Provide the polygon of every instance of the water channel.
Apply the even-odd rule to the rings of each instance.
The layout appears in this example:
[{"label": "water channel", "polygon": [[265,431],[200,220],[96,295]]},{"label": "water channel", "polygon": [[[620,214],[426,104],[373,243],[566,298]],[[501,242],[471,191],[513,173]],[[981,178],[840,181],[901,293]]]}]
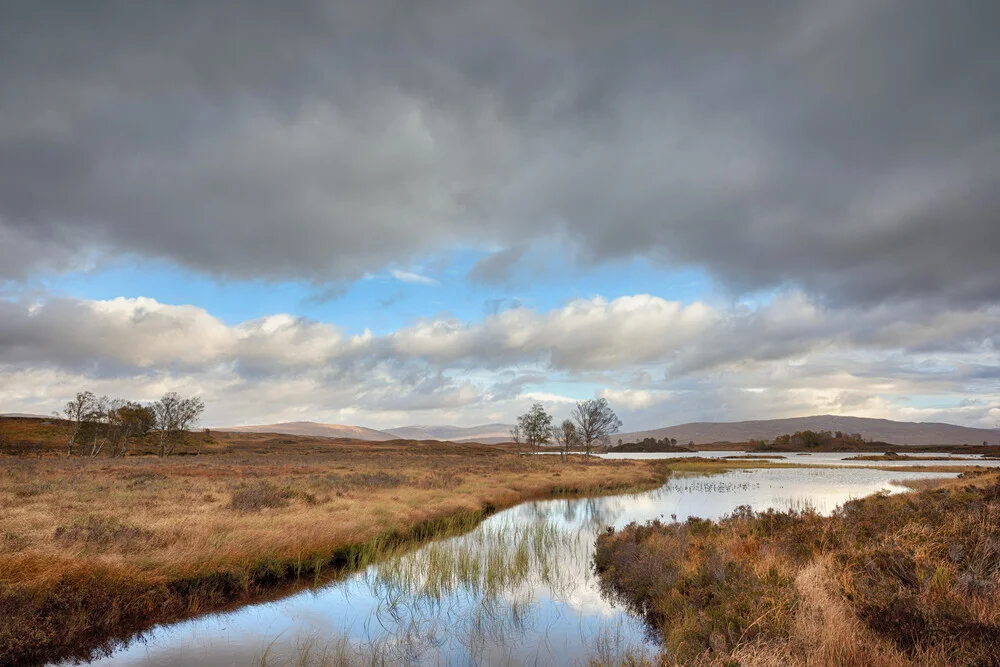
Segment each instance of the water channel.
[{"label": "water channel", "polygon": [[318,661],[324,654],[332,665],[343,659],[353,663],[433,665],[499,664],[584,665],[594,658],[613,663],[627,652],[654,654],[655,643],[639,620],[602,598],[591,564],[596,533],[608,527],[655,519],[718,518],[745,504],[757,509],[811,506],[826,514],[845,501],[884,490],[901,492],[900,479],[954,476],[950,473],[887,471],[843,467],[737,470],[710,476],[677,477],[656,490],[640,494],[525,503],[492,516],[466,535],[445,539],[393,556],[341,581],[270,602],[154,628],[144,636],[92,663],[104,665],[228,665],[271,664],[295,664],[305,656]]}]

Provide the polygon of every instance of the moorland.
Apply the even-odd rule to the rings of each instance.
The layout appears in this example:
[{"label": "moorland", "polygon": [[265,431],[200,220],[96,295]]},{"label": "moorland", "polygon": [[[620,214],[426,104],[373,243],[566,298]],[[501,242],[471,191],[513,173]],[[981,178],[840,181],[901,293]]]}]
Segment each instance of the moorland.
[{"label": "moorland", "polygon": [[0,470],[0,664],[90,656],[93,650],[151,625],[258,599],[295,585],[307,585],[360,567],[385,549],[467,529],[495,511],[529,499],[567,495],[602,494],[652,488],[663,482],[666,469],[641,462],[606,461],[593,457],[520,456],[510,447],[423,441],[369,442],[283,435],[199,432],[184,433],[172,456],[157,456],[156,435],[134,439],[126,457],[65,456],[66,425],[58,420],[4,419]]},{"label": "moorland", "polygon": [[[154,433],[134,438],[126,456],[87,455],[95,446],[65,455],[67,424],[57,419],[1,419],[0,424],[0,647],[0,664],[29,664],[65,658],[86,659],[152,626],[281,596],[338,579],[406,546],[468,531],[495,511],[532,499],[612,494],[656,488],[672,475],[709,475],[734,468],[804,467],[763,457],[609,460],[587,456],[523,456],[514,446],[403,440],[380,442],[256,433],[183,432],[165,457]],[[1000,573],[1000,474],[966,467],[940,467],[964,475],[955,481],[929,481],[911,494],[862,498],[825,517],[807,509],[756,513],[745,507],[724,520],[636,525],[598,537],[595,565],[604,593],[644,618],[663,643],[659,663],[748,664],[993,664],[1000,659],[1000,607],[996,604]]]}]

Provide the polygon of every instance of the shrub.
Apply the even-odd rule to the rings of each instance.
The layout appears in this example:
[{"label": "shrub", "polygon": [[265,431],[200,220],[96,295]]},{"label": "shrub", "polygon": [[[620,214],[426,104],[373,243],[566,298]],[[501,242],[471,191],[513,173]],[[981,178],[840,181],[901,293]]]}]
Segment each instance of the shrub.
[{"label": "shrub", "polygon": [[149,530],[111,518],[91,516],[82,521],[76,521],[69,526],[60,526],[55,529],[53,536],[54,540],[67,544],[78,543],[125,548],[132,547],[152,540],[154,533]]},{"label": "shrub", "polygon": [[757,641],[784,641],[791,635],[798,596],[794,580],[804,569],[825,558],[834,566],[839,595],[866,630],[918,663],[932,655],[947,656],[950,664],[1000,664],[1000,483],[987,486],[929,490],[907,495],[880,494],[849,502],[826,518],[811,511],[755,512],[743,507],[720,521],[689,520],[685,523],[630,525],[620,532],[610,531],[598,538],[595,563],[604,593],[642,615],[662,636],[669,659],[687,661],[707,652],[718,653]]},{"label": "shrub", "polygon": [[317,484],[331,488],[339,493],[354,490],[363,490],[390,489],[409,484],[409,478],[402,474],[378,471],[376,472],[350,473],[345,475],[335,474],[326,475],[314,480]]},{"label": "shrub", "polygon": [[280,489],[268,482],[262,481],[238,489],[233,493],[230,504],[230,508],[243,513],[257,512],[267,508],[280,508],[288,505],[291,498],[295,496],[294,492],[287,489]]}]

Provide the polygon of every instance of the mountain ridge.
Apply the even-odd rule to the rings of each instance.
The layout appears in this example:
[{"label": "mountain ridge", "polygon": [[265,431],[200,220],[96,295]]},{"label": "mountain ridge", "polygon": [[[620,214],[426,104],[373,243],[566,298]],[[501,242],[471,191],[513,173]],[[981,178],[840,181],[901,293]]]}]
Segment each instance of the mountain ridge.
[{"label": "mountain ridge", "polygon": [[263,433],[273,433],[285,435],[312,436],[354,439],[368,441],[385,441],[399,439],[398,436],[374,429],[358,426],[322,423],[307,421],[296,421],[271,424],[224,427],[212,429],[222,432]]},{"label": "mountain ridge", "polygon": [[469,427],[463,427],[452,425],[415,425],[386,429],[382,431],[404,439],[427,440],[426,439],[460,442],[483,442],[489,440],[484,444],[495,444],[491,441],[505,442],[510,441],[509,432],[513,424],[491,423]]},{"label": "mountain ridge", "polygon": [[621,438],[623,442],[636,442],[648,437],[659,439],[666,437],[675,438],[679,444],[706,444],[718,442],[745,442],[751,439],[772,439],[778,436],[804,430],[859,433],[867,440],[902,445],[942,445],[981,444],[985,441],[991,444],[1000,444],[1000,430],[974,428],[939,422],[905,422],[883,419],[830,415],[815,415],[805,417],[765,420],[751,420],[735,422],[692,422],[654,429],[617,434],[612,440]]},{"label": "mountain ridge", "polygon": [[[905,422],[883,419],[830,415],[815,415],[793,418],[728,422],[692,422],[653,429],[616,434],[611,441],[636,442],[648,437],[659,439],[666,437],[675,438],[679,444],[705,444],[721,442],[745,442],[751,439],[771,440],[778,436],[804,430],[860,433],[866,440],[902,445],[925,446],[929,445],[1000,444],[1000,430],[975,428],[940,422]],[[270,433],[346,438],[373,441],[386,441],[395,439],[448,441],[462,443],[496,444],[510,441],[509,431],[512,425],[496,423],[467,427],[451,425],[413,425],[380,430],[357,426],[300,421],[271,424],[215,428],[219,431]]]}]

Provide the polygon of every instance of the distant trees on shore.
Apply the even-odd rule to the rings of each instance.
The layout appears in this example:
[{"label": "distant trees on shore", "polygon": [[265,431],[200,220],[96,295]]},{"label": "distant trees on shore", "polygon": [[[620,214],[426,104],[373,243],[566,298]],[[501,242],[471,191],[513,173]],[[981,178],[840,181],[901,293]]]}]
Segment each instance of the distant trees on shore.
[{"label": "distant trees on shore", "polygon": [[621,428],[622,423],[608,403],[606,399],[600,398],[578,402],[573,408],[570,419],[566,419],[558,426],[553,426],[553,417],[546,412],[542,403],[534,403],[530,411],[518,417],[516,425],[510,430],[511,437],[520,450],[521,445],[526,444],[534,454],[539,447],[546,445],[554,440],[559,447],[563,460],[570,448],[582,445],[589,456],[595,443],[607,443],[611,436]]},{"label": "distant trees on shore", "polygon": [[123,457],[127,454],[130,440],[158,432],[158,455],[167,457],[173,452],[183,433],[193,427],[197,423],[205,409],[202,399],[195,397],[184,398],[173,392],[169,392],[155,402],[145,404],[120,398],[112,399],[106,396],[97,397],[91,391],[81,391],[63,407],[62,415],[68,423],[66,457],[72,456],[75,449],[80,456],[98,457],[103,452],[109,457]]},{"label": "distant trees on shore", "polygon": [[[666,437],[659,439],[652,437],[644,437],[641,441],[637,441],[635,445],[650,449],[658,448],[667,450],[678,447],[678,442],[676,438],[672,438]],[[683,446],[678,449],[688,449]]]},{"label": "distant trees on shore", "polygon": [[552,437],[552,417],[546,412],[542,403],[536,402],[528,412],[518,417],[516,429],[533,454],[540,447],[548,444]]},{"label": "distant trees on shore", "polygon": [[617,433],[623,424],[604,398],[585,400],[577,403],[572,412],[571,416],[576,425],[579,436],[583,443],[586,453],[590,455],[594,442],[606,443],[612,434]]},{"label": "distant trees on shore", "polygon": [[565,419],[559,427],[553,429],[556,442],[559,447],[562,461],[566,462],[566,457],[570,449],[580,444],[580,437],[575,423],[569,419]]},{"label": "distant trees on shore", "polygon": [[[860,433],[849,434],[841,431],[819,431],[805,430],[778,436],[773,440],[773,445],[779,447],[796,447],[808,449],[836,444],[862,445],[866,442]],[[752,440],[748,444],[753,448],[767,447],[769,443],[765,440]]]}]

